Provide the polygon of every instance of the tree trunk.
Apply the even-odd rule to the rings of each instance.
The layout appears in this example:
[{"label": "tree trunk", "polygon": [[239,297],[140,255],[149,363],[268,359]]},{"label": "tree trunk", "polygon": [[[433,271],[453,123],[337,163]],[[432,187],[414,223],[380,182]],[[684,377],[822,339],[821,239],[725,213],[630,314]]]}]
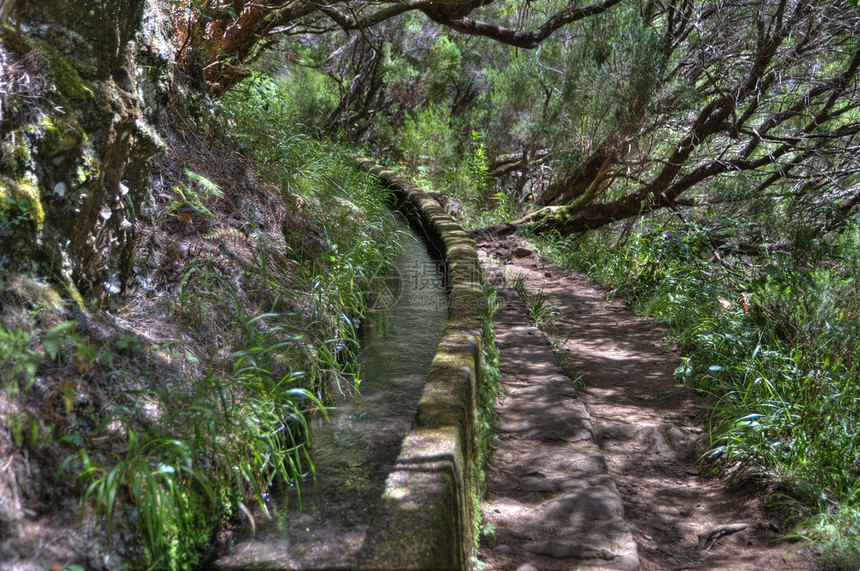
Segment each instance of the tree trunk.
[{"label": "tree trunk", "polygon": [[[682,204],[681,201],[674,202],[659,196],[631,194],[617,200],[606,203],[588,203],[584,204],[580,201],[574,204],[545,207],[533,212],[514,222],[504,222],[473,232],[473,237],[480,241],[486,241],[496,237],[510,234],[523,227],[539,234],[557,232],[563,235],[581,234],[621,220],[636,217],[644,213]],[[692,201],[684,201],[683,205],[690,205]]]},{"label": "tree trunk", "polygon": [[556,231],[564,235],[579,234],[595,229],[620,220],[640,215],[645,210],[653,210],[661,207],[656,204],[644,208],[641,201],[629,196],[607,203],[593,203],[581,206],[577,204],[544,207],[528,215],[515,224],[525,226],[538,233]]}]

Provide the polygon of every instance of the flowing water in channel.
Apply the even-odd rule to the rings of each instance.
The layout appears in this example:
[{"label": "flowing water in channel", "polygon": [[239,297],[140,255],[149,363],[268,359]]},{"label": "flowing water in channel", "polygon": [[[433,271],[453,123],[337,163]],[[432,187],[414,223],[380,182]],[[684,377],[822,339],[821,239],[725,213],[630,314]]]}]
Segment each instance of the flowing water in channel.
[{"label": "flowing water in channel", "polygon": [[238,540],[228,555],[215,562],[219,568],[317,568],[348,567],[361,546],[368,525],[377,511],[385,480],[399,454],[401,441],[411,427],[423,385],[447,320],[448,304],[440,265],[431,258],[426,246],[410,231],[400,242],[403,250],[396,262],[399,279],[384,279],[387,286],[376,305],[382,307],[370,316],[360,353],[361,375],[360,396],[352,397],[330,414],[330,421],[320,419],[314,427],[311,454],[316,467],[317,478],[301,484],[301,508],[294,490],[269,503],[272,520],[256,518],[257,530],[253,537]]}]

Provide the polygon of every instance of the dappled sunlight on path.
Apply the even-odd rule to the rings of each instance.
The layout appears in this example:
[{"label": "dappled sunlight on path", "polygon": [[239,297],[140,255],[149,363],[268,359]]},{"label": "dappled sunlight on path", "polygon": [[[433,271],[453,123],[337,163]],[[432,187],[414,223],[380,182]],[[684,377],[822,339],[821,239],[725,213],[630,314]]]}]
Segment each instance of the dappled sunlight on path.
[{"label": "dappled sunlight on path", "polygon": [[728,488],[720,478],[706,478],[697,462],[704,450],[702,430],[706,423],[702,396],[678,384],[673,374],[681,359],[650,321],[631,314],[622,300],[608,301],[608,293],[580,274],[541,264],[534,255],[498,260],[502,265],[489,264],[488,253],[516,251],[509,243],[503,249],[489,243],[481,248],[488,273],[504,271],[509,281],[517,274],[528,292],[542,292],[559,309],[559,316],[548,329],[550,336],[529,325],[520,297],[509,287],[500,288],[501,305],[496,321],[502,376],[500,384],[507,393],[497,405],[499,441],[487,472],[488,492],[482,506],[486,520],[496,527],[495,543],[483,546],[479,555],[488,569],[650,569],[822,569],[807,543],[774,542],[783,532],[765,508],[767,491],[750,478]]},{"label": "dappled sunlight on path", "polygon": [[480,556],[491,569],[528,569],[529,565],[539,569],[637,569],[639,564],[635,544],[623,518],[622,500],[594,441],[591,420],[573,384],[556,362],[546,334],[526,323],[518,295],[509,288],[499,288],[500,307],[495,317],[497,342],[501,352],[501,385],[504,391],[497,404],[500,417],[495,427],[499,437],[494,449],[494,459],[487,469],[488,494],[482,506],[486,521],[495,527],[496,545],[481,551]]}]

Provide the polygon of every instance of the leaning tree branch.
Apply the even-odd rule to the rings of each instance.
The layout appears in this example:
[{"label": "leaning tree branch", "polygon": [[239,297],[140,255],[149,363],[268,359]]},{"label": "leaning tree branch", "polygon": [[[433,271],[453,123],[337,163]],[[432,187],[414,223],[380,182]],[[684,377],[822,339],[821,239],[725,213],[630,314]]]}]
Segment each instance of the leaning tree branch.
[{"label": "leaning tree branch", "polygon": [[317,9],[339,25],[343,30],[347,32],[371,27],[391,18],[406,12],[414,10],[422,10],[428,8],[431,4],[431,0],[405,0],[364,16],[350,15],[344,14],[335,8],[323,2],[317,3]]},{"label": "leaning tree branch", "polygon": [[556,30],[570,23],[605,12],[623,0],[604,0],[588,6],[580,8],[567,8],[550,17],[545,23],[535,30],[528,32],[523,32],[471,19],[467,17],[451,18],[442,11],[423,9],[425,14],[439,24],[446,26],[458,32],[469,35],[486,37],[498,42],[525,49],[535,49]]}]

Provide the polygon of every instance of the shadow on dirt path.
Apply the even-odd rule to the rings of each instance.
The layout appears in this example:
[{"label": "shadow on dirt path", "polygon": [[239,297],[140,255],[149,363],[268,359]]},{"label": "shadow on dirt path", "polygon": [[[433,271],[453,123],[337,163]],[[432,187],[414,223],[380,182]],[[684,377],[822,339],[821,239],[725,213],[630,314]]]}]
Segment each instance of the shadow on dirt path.
[{"label": "shadow on dirt path", "polygon": [[[532,293],[542,291],[562,312],[548,332],[562,368],[578,388],[576,392],[590,415],[594,439],[623,500],[624,519],[636,544],[641,569],[724,569],[728,570],[825,569],[808,544],[776,541],[782,533],[774,516],[766,511],[767,491],[752,482],[727,487],[723,479],[701,475],[697,461],[704,449],[700,438],[706,419],[703,397],[679,384],[673,375],[681,357],[666,345],[665,337],[649,320],[633,315],[622,300],[607,301],[608,292],[580,274],[540,263],[529,247],[510,238],[505,242],[479,245],[482,255],[503,264],[505,277],[523,276],[525,288]],[[489,498],[517,501],[519,483],[499,481],[505,459],[496,458],[496,466],[488,469]],[[491,545],[481,550],[481,558],[505,568]],[[501,409],[500,427],[509,421]],[[501,346],[502,359],[512,349]],[[619,568],[606,561],[606,568]]]}]

